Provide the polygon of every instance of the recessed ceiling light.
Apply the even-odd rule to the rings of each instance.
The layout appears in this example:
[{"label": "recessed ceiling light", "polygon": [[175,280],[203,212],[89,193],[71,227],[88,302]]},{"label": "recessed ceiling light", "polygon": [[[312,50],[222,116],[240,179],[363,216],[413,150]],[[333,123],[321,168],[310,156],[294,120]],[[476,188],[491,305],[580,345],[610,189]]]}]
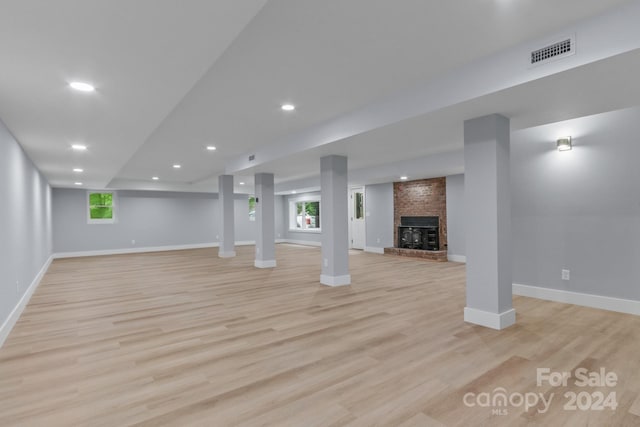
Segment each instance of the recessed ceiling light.
[{"label": "recessed ceiling light", "polygon": [[84,184],[81,182],[76,182],[74,183],[76,186],[80,186]]},{"label": "recessed ceiling light", "polygon": [[296,194],[297,192],[298,191],[295,190],[291,191],[291,194]]},{"label": "recessed ceiling light", "polygon": [[241,186],[246,184],[244,183],[246,182],[239,182],[239,186],[240,184]]},{"label": "recessed ceiling light", "polygon": [[73,172],[79,173],[82,173],[84,170],[81,168],[75,168],[74,167]]},{"label": "recessed ceiling light", "polygon": [[151,180],[159,180],[159,177],[155,176],[151,178],[153,179]]},{"label": "recessed ceiling light", "polygon": [[281,107],[282,110],[285,111],[291,111],[295,110],[295,106],[292,104],[283,104]]},{"label": "recessed ceiling light", "polygon": [[178,169],[182,168],[181,167],[181,165],[179,164],[175,164],[174,163],[173,168]]},{"label": "recessed ceiling light", "polygon": [[214,146],[207,146],[206,149],[210,151],[215,151],[216,149],[216,147]]},{"label": "recessed ceiling light", "polygon": [[73,150],[79,151],[83,151],[87,150],[87,147],[84,145],[79,144],[75,144],[71,146]]},{"label": "recessed ceiling light", "polygon": [[401,176],[400,179],[402,180],[406,180],[409,178],[406,176]]},{"label": "recessed ceiling light", "polygon": [[79,82],[75,81],[75,82],[68,83],[70,87],[78,91],[87,92],[91,92],[95,91],[95,87],[93,85],[83,82]]}]

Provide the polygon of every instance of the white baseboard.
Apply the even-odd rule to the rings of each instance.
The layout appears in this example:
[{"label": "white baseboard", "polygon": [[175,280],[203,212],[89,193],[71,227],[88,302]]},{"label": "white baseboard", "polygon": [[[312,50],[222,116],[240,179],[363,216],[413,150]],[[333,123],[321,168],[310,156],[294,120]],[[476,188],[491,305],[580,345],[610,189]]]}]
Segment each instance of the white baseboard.
[{"label": "white baseboard", "polygon": [[[219,242],[213,242],[211,243],[190,244],[182,245],[174,245],[150,247],[144,247],[126,248],[102,250],[88,251],[68,252],[56,253],[53,255],[54,259],[97,256],[127,254],[153,252],[157,252],[181,250],[209,248],[219,247]],[[234,246],[241,246],[254,245],[256,241],[237,241]]]},{"label": "white baseboard", "polygon": [[176,245],[169,246],[147,247],[127,248],[103,250],[88,251],[68,252],[56,253],[53,255],[55,259],[68,258],[98,256],[112,255],[154,252],[181,250],[219,247],[219,243],[204,243],[200,244]]},{"label": "white baseboard", "polygon": [[39,285],[54,258],[53,254],[51,255],[31,283],[16,306],[5,321],[0,328],[0,348],[2,346],[21,315],[33,294]]},{"label": "white baseboard", "polygon": [[276,260],[255,260],[253,265],[257,268],[272,268],[276,267]]},{"label": "white baseboard", "polygon": [[577,305],[635,315],[640,315],[640,301],[601,296],[589,294],[573,292],[519,284],[513,284],[513,294],[516,295],[535,298],[552,301]]},{"label": "white baseboard", "polygon": [[283,243],[298,244],[298,245],[309,246],[314,246],[319,247],[321,246],[321,242],[312,241],[308,241],[291,239],[285,239]]},{"label": "white baseboard", "polygon": [[232,258],[236,256],[236,252],[234,251],[219,251],[218,253],[218,257],[221,258]]},{"label": "white baseboard", "polygon": [[384,248],[375,247],[365,246],[364,251],[366,252],[378,254],[384,254]]},{"label": "white baseboard", "polygon": [[514,309],[511,309],[502,313],[494,313],[466,307],[464,309],[464,321],[470,323],[498,330],[504,329],[515,324],[516,317],[516,313]]},{"label": "white baseboard", "polygon": [[466,256],[462,255],[456,255],[448,254],[448,261],[454,262],[465,263],[466,263]]},{"label": "white baseboard", "polygon": [[321,284],[333,287],[350,285],[351,281],[351,276],[349,275],[337,276],[321,275],[320,280]]}]

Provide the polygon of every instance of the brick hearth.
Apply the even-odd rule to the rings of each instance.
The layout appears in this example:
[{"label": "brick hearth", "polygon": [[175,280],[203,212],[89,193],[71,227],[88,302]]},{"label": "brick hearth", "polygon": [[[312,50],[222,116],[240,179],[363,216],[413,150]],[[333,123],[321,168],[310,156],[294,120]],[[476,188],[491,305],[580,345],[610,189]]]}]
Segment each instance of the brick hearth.
[{"label": "brick hearth", "polygon": [[440,262],[448,262],[447,251],[432,251],[412,249],[398,248],[385,248],[384,251],[385,255],[390,255],[410,257]]}]

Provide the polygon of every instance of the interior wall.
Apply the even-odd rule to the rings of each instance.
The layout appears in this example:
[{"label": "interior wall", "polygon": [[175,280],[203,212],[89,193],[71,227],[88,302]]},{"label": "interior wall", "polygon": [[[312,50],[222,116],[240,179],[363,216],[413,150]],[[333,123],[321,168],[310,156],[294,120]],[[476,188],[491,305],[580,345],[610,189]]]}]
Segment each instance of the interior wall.
[{"label": "interior wall", "polygon": [[[219,241],[219,213],[217,194],[144,191],[116,191],[116,224],[87,224],[87,190],[75,189],[53,189],[54,252],[58,253],[124,249],[139,247],[152,247],[215,243]],[[248,195],[237,194],[235,201],[235,234],[237,242],[255,242],[255,222],[249,219]],[[278,219],[282,196],[276,196],[276,235],[282,234],[282,221]]]},{"label": "interior wall", "polygon": [[[515,283],[627,299],[640,300],[640,183],[640,169],[637,164],[640,157],[640,108],[629,109],[513,133],[511,145],[513,276]],[[555,139],[569,134],[574,137],[574,149],[568,152],[558,152],[554,146]],[[570,270],[570,281],[562,281],[561,269]]]},{"label": "interior wall", "polygon": [[448,255],[458,257],[464,257],[466,253],[465,248],[465,223],[464,218],[465,212],[464,203],[464,174],[446,176],[446,199],[447,221]]},{"label": "interior wall", "polygon": [[366,248],[372,248],[381,249],[394,246],[394,196],[393,183],[387,183],[383,184],[369,185],[365,187],[366,235]]},{"label": "interior wall", "polygon": [[5,125],[0,121],[0,199],[3,205],[0,211],[0,328],[7,320],[51,256],[52,249],[51,190],[47,181],[30,160]]}]

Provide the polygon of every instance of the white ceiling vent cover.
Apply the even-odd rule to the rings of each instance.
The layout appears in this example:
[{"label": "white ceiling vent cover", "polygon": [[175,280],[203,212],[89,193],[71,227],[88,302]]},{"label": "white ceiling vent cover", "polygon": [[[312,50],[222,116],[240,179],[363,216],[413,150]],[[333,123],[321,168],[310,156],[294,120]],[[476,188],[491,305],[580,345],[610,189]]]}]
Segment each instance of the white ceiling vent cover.
[{"label": "white ceiling vent cover", "polygon": [[576,50],[575,36],[567,36],[554,43],[548,45],[539,49],[535,50],[530,53],[530,65],[539,65],[575,54]]}]

